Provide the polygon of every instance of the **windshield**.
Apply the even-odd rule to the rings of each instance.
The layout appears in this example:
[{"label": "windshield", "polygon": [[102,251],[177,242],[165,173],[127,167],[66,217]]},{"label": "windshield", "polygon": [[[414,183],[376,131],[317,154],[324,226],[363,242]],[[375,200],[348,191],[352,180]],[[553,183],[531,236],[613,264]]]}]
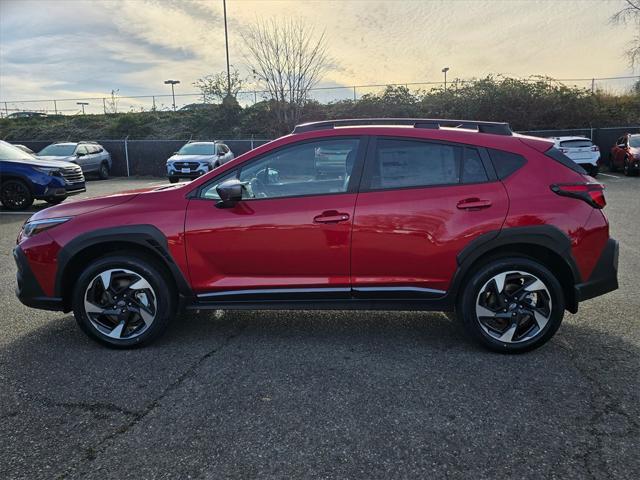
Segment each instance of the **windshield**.
[{"label": "windshield", "polygon": [[640,148],[640,135],[630,135],[629,138],[629,146],[635,148]]},{"label": "windshield", "polygon": [[215,145],[212,143],[193,143],[184,145],[178,152],[178,154],[183,155],[215,155]]},{"label": "windshield", "polygon": [[69,156],[73,155],[76,147],[74,144],[69,145],[57,144],[53,144],[46,147],[37,154],[40,156]]},{"label": "windshield", "polygon": [[14,146],[4,141],[0,141],[0,160],[33,160],[33,157],[25,152]]}]

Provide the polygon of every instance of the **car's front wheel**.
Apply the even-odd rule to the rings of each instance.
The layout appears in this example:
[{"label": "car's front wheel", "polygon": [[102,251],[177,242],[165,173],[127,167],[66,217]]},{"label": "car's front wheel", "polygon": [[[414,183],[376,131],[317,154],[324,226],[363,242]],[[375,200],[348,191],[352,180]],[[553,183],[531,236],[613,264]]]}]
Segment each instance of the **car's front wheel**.
[{"label": "car's front wheel", "polygon": [[27,208],[33,204],[34,198],[29,188],[26,183],[20,180],[9,179],[2,182],[0,186],[0,201],[4,207],[10,210],[19,210]]},{"label": "car's front wheel", "polygon": [[169,177],[168,178],[170,183],[177,183],[179,181],[179,177],[171,176]]},{"label": "car's front wheel", "polygon": [[458,311],[467,331],[471,337],[484,346],[492,350],[505,353],[517,353],[532,350],[546,343],[555,333],[562,322],[565,306],[562,287],[554,275],[544,265],[527,258],[509,257],[495,260],[483,265],[472,273],[465,286],[458,303]]},{"label": "car's front wheel", "polygon": [[74,315],[79,326],[87,335],[105,345],[117,348],[127,348],[147,344],[162,334],[166,329],[175,309],[175,294],[166,275],[153,259],[141,256],[132,256],[124,254],[117,254],[100,258],[94,261],[83,271],[74,287],[72,300]]}]

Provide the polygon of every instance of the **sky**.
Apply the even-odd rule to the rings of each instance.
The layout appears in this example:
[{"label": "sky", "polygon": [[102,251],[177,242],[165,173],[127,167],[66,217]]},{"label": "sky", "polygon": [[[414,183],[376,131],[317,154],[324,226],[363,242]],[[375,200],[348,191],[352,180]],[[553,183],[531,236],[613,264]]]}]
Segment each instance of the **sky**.
[{"label": "sky", "polygon": [[[443,67],[450,67],[449,78],[473,78],[495,73],[516,76],[543,75],[559,78],[617,77],[633,74],[623,54],[638,25],[613,26],[608,18],[624,5],[624,0],[568,0],[330,1],[227,0],[231,63],[245,76],[248,70],[242,34],[248,24],[265,19],[299,18],[318,34],[324,31],[333,66],[322,79],[320,86],[334,86],[441,81]],[[0,102],[33,99],[103,97],[116,88],[121,96],[171,93],[163,81],[170,78],[182,81],[175,93],[197,92],[192,83],[200,77],[225,70],[224,29],[221,0],[0,0]],[[358,95],[368,90],[360,87]]]}]

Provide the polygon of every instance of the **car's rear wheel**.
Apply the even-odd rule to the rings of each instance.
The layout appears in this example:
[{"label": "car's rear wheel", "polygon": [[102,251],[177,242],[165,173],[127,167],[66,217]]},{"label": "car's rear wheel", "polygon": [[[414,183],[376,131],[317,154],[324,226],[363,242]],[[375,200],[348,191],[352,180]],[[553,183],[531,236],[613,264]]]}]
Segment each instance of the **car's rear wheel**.
[{"label": "car's rear wheel", "polygon": [[51,205],[57,205],[64,201],[67,198],[65,197],[51,197],[44,200]]},{"label": "car's rear wheel", "polygon": [[177,183],[179,180],[179,178],[174,176],[169,176],[171,177],[168,177],[170,183]]},{"label": "car's rear wheel", "polygon": [[458,310],[467,331],[473,339],[491,350],[506,353],[517,353],[532,350],[546,343],[555,333],[561,324],[565,309],[563,290],[557,279],[545,266],[531,259],[514,257],[494,260],[483,265],[474,272],[466,283],[458,304]]},{"label": "car's rear wheel", "polygon": [[0,186],[0,201],[8,210],[19,210],[27,208],[33,204],[34,198],[27,184],[20,180],[10,179],[2,182]]},{"label": "car's rear wheel", "polygon": [[165,331],[174,312],[175,304],[175,295],[170,282],[154,260],[142,256],[110,255],[96,260],[89,265],[80,276],[74,287],[72,300],[74,315],[78,324],[87,335],[101,343],[116,348],[128,348],[150,343]]},{"label": "car's rear wheel", "polygon": [[108,179],[109,175],[109,167],[107,162],[103,162],[100,166],[98,173],[100,179],[104,180]]}]

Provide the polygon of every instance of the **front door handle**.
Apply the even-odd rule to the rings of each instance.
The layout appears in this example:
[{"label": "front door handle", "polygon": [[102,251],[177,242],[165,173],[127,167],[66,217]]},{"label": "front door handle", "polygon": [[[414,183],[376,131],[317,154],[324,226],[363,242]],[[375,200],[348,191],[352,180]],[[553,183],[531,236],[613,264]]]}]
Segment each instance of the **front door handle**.
[{"label": "front door handle", "polygon": [[335,210],[328,210],[330,211],[325,211],[318,215],[314,217],[314,223],[337,223],[341,222],[348,221],[350,217],[348,213],[339,212]]},{"label": "front door handle", "polygon": [[462,200],[457,203],[457,208],[463,210],[479,210],[488,208],[492,206],[492,202],[488,200],[484,200],[477,198],[469,198]]}]

